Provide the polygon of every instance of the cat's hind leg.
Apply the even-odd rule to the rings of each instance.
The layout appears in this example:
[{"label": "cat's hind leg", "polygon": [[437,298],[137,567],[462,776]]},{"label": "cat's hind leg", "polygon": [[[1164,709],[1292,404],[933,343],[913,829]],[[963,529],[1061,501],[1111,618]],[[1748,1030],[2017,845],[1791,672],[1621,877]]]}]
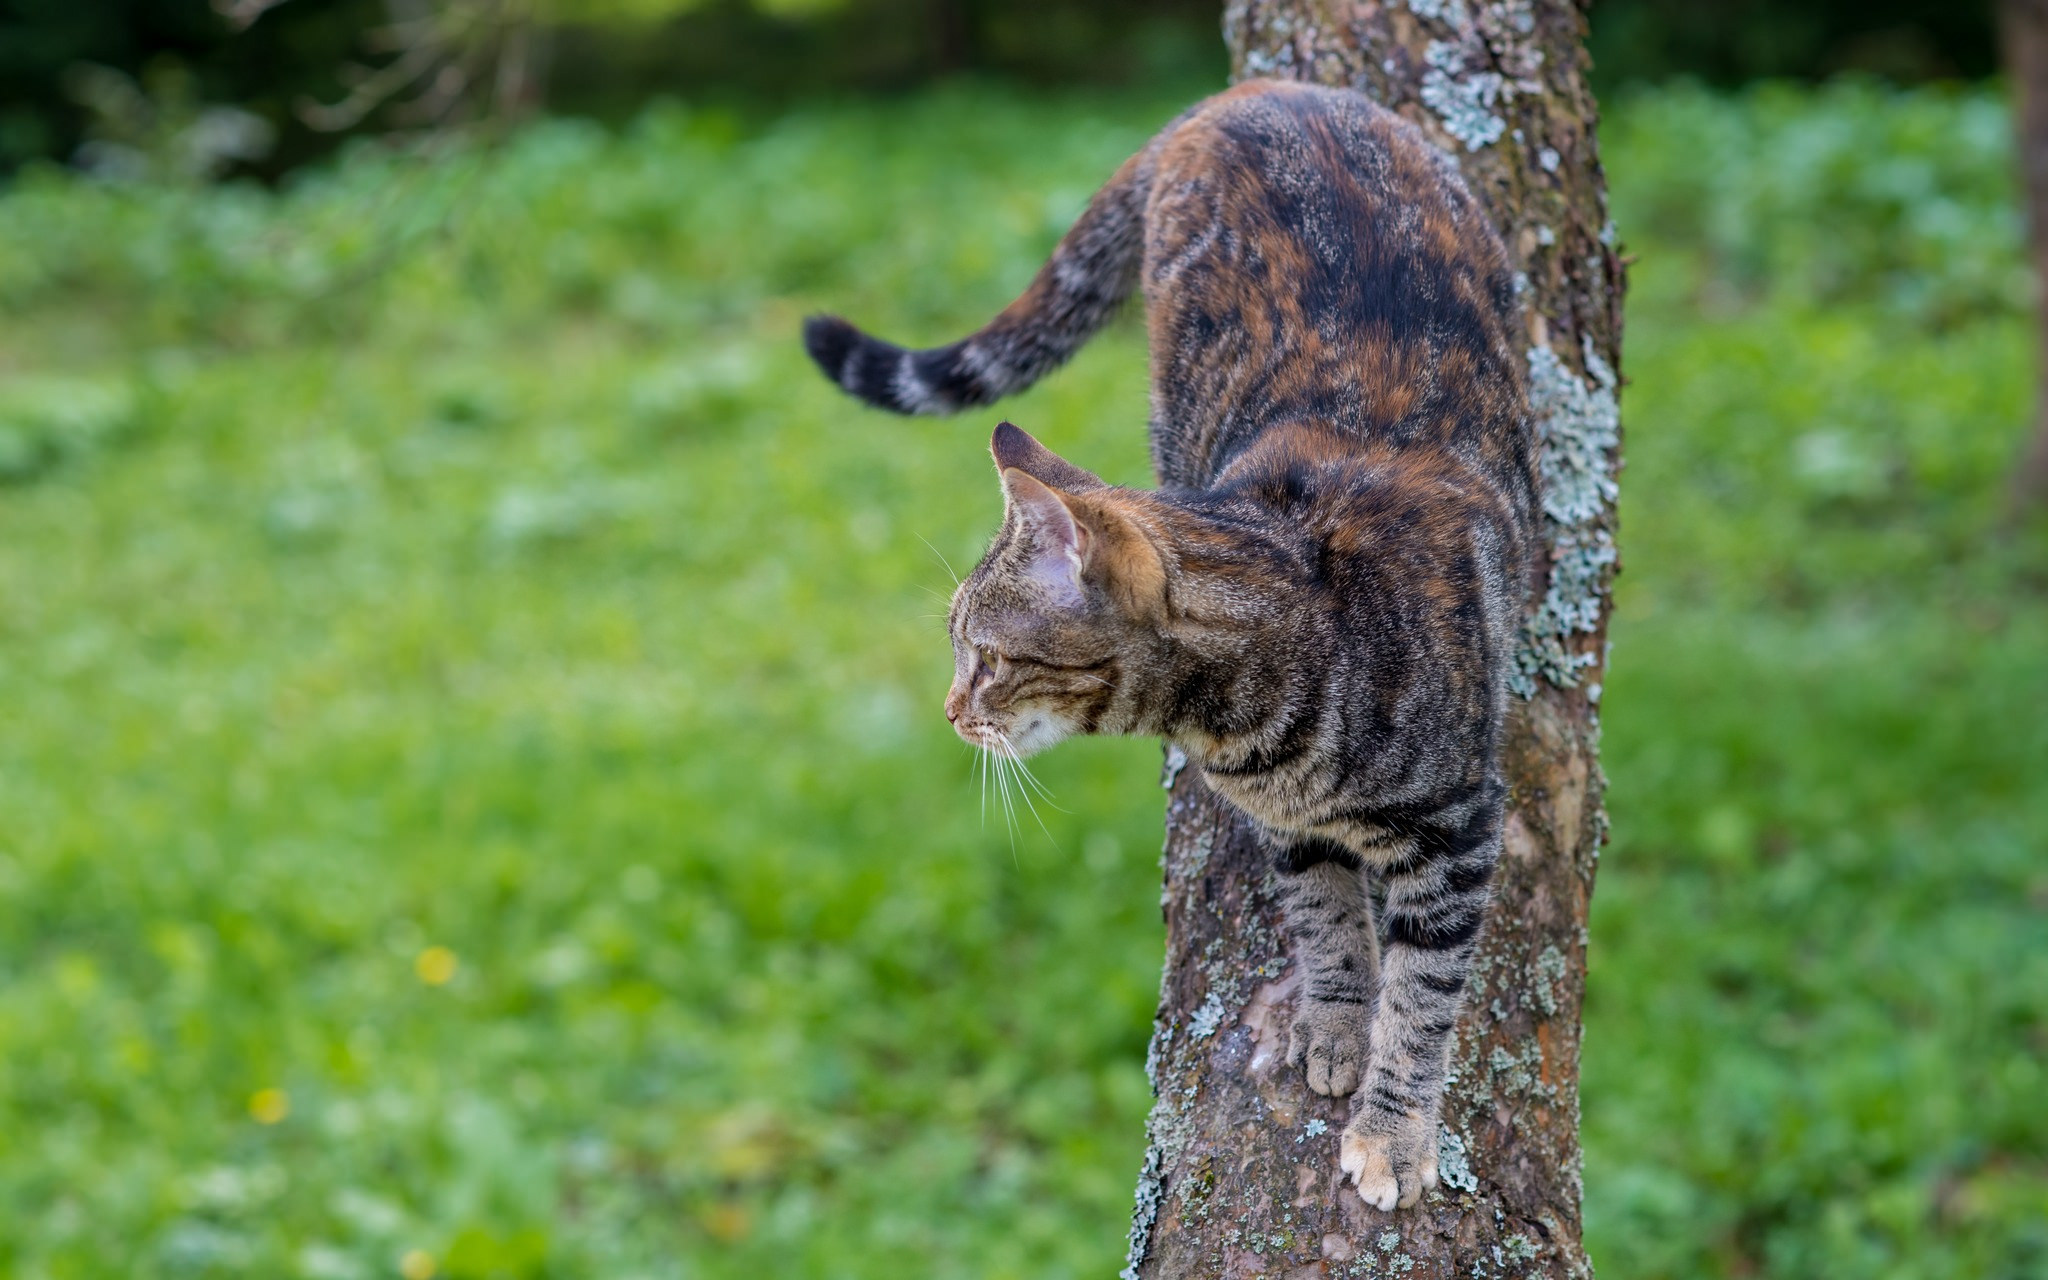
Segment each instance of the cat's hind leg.
[{"label": "cat's hind leg", "polygon": [[1371,1024],[1377,992],[1378,946],[1368,882],[1357,855],[1333,842],[1314,840],[1289,844],[1279,850],[1277,858],[1284,908],[1300,971],[1299,992],[1290,1032],[1288,1063],[1303,1071],[1310,1089],[1322,1095],[1343,1096],[1357,1089],[1366,1072]]}]

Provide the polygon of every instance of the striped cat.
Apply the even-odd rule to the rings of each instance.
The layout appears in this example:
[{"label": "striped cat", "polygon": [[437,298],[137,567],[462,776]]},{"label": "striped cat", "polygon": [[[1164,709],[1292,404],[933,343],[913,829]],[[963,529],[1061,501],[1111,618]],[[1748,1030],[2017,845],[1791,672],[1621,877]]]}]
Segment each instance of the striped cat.
[{"label": "striped cat", "polygon": [[839,386],[871,404],[904,413],[947,413],[1022,389],[1072,354],[1140,283],[1148,302],[1156,491],[1112,487],[1005,422],[991,442],[1007,507],[1001,533],[951,603],[955,677],[944,708],[962,738],[987,750],[1031,754],[1076,733],[1164,735],[1271,843],[1301,979],[1288,1056],[1317,1093],[1353,1096],[1340,1162],[1368,1203],[1409,1207],[1437,1180],[1438,1115],[1451,1037],[1501,843],[1505,788],[1499,759],[1509,672],[1533,563],[1534,451],[1515,343],[1520,321],[1505,251],[1450,160],[1401,119],[1352,92],[1266,80],[1243,84],[1190,110],[1130,160],[1096,197],[1021,298],[974,335],[934,350],[902,350],[829,316],[807,322],[806,347]]}]

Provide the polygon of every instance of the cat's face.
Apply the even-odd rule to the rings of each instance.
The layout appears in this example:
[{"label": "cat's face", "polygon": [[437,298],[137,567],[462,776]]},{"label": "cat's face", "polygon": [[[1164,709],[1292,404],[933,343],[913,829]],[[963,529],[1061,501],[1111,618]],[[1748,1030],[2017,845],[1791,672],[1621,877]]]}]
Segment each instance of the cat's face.
[{"label": "cat's face", "polygon": [[1134,731],[1125,682],[1138,678],[1157,645],[1166,592],[1163,565],[1137,509],[1143,497],[1112,489],[1096,477],[1058,458],[1007,422],[997,429],[992,445],[1007,505],[1004,524],[989,552],[955,594],[949,618],[956,672],[944,708],[962,739],[996,753],[1026,757],[1076,733]]}]

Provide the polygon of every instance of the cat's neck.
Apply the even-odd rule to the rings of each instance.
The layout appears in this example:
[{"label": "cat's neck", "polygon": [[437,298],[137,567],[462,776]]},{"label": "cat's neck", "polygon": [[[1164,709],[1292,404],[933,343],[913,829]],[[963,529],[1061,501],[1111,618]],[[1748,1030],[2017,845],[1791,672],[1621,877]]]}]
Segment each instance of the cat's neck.
[{"label": "cat's neck", "polygon": [[1273,698],[1312,687],[1328,652],[1330,613],[1313,606],[1312,557],[1307,539],[1286,539],[1244,520],[1241,514],[1198,495],[1162,497],[1151,530],[1170,568],[1169,610],[1145,685],[1146,696],[1133,701],[1130,732],[1169,737],[1202,764],[1233,757],[1270,722]]}]

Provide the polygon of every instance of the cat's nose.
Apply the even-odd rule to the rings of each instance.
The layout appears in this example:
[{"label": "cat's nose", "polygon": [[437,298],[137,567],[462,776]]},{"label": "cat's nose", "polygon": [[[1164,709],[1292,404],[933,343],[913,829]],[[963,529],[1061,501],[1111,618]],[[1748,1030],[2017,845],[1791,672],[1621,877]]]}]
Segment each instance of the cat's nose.
[{"label": "cat's nose", "polygon": [[957,690],[949,690],[944,705],[944,711],[949,723],[957,723],[959,717],[963,710],[962,703]]}]

